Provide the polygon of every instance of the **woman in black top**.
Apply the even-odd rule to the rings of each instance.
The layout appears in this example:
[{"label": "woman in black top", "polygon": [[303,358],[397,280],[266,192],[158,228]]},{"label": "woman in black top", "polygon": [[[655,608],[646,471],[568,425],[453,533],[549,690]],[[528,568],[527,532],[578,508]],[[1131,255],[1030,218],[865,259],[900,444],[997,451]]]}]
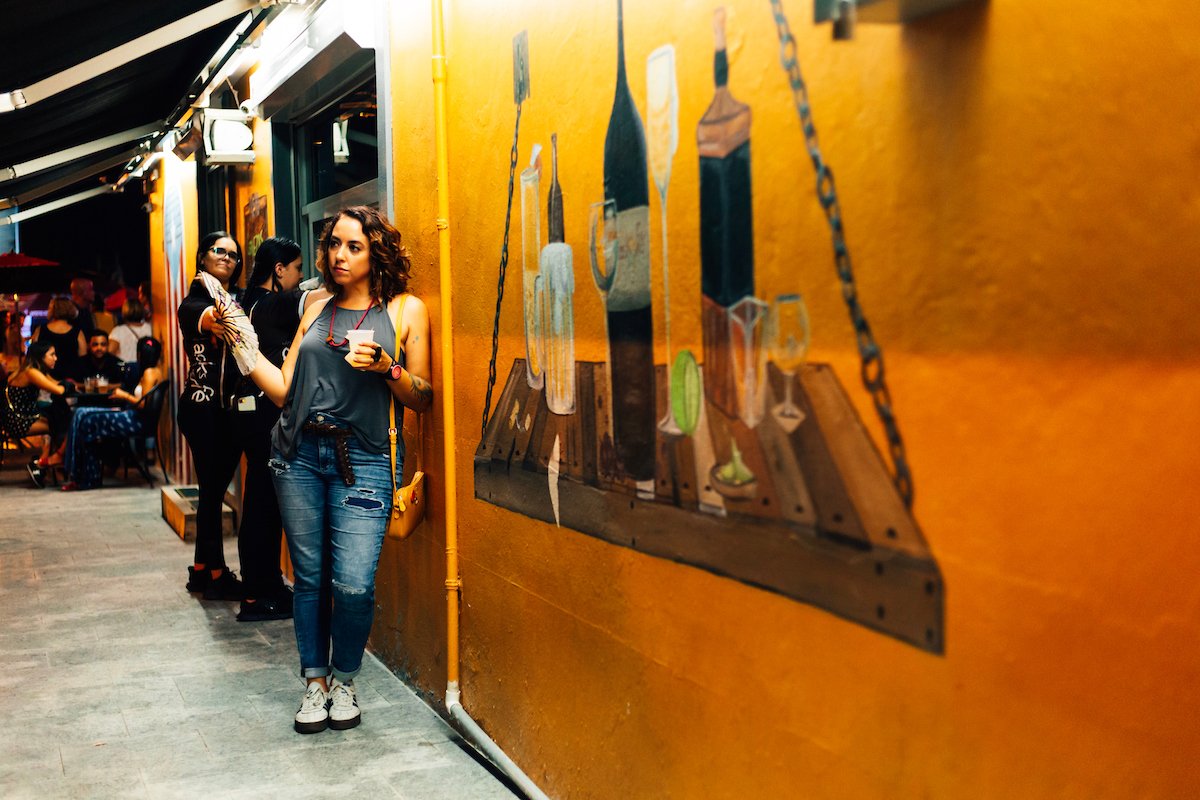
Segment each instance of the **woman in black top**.
[{"label": "woman in black top", "polygon": [[[242,601],[237,620],[245,622],[290,618],[292,614],[292,594],[283,584],[280,565],[282,521],[268,463],[271,447],[271,431],[280,417],[280,409],[247,377],[242,383],[233,404],[234,428],[246,456],[246,470],[238,539],[239,555],[246,597]],[[290,238],[272,237],[263,241],[254,255],[254,265],[242,303],[257,334],[260,354],[281,368],[300,323],[302,313],[312,302],[330,296],[324,288],[306,292],[297,288],[303,275],[300,246]]]},{"label": "woman in black top", "polygon": [[87,353],[87,340],[81,328],[77,323],[78,309],[68,297],[57,297],[50,301],[48,312],[48,321],[33,332],[33,341],[44,342],[53,346],[58,356],[57,362],[50,376],[59,381],[72,379]]},{"label": "woman in black top", "polygon": [[[194,565],[188,569],[187,591],[200,592],[209,600],[243,600],[243,585],[225,565],[222,537],[222,507],[225,491],[233,476],[241,456],[241,449],[228,424],[228,409],[241,379],[239,371],[222,338],[222,325],[215,320],[213,300],[197,277],[179,308],[178,319],[188,363],[188,371],[178,406],[177,423],[191,450],[199,491],[197,507]],[[200,241],[196,258],[197,270],[209,273],[228,290],[234,290],[242,270],[240,245],[225,231],[206,234]]]},{"label": "woman in black top", "polygon": [[49,434],[43,447],[41,456],[28,466],[30,477],[39,488],[43,485],[43,471],[48,467],[61,465],[62,461],[61,444],[64,439],[70,418],[70,410],[61,399],[70,392],[69,387],[51,378],[57,359],[55,346],[47,340],[32,343],[19,368],[9,379],[0,408],[0,424],[14,440],[40,434]]}]

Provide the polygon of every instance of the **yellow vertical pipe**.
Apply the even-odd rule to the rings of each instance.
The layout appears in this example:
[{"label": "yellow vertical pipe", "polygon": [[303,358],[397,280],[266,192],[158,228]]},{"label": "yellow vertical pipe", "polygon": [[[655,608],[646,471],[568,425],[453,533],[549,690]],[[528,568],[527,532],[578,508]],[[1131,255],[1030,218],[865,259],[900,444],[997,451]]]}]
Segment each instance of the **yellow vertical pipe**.
[{"label": "yellow vertical pipe", "polygon": [[447,131],[446,114],[446,64],[442,0],[432,0],[433,45],[432,50],[438,202],[439,275],[442,388],[441,393],[444,428],[443,451],[444,460],[447,618],[447,685],[457,691],[459,676],[459,593],[461,582],[459,577],[457,535],[457,497],[454,402],[453,311],[451,299],[451,270]]},{"label": "yellow vertical pipe", "polygon": [[459,575],[457,537],[457,508],[454,406],[453,318],[451,300],[451,258],[450,254],[448,157],[446,113],[446,64],[442,0],[432,0],[433,47],[432,52],[438,197],[438,217],[440,274],[442,382],[441,396],[444,421],[444,444],[446,516],[447,664],[446,708],[451,718],[477,747],[513,781],[529,800],[549,800],[545,793],[520,769],[469,715],[460,702],[459,675],[459,595],[462,585]]}]

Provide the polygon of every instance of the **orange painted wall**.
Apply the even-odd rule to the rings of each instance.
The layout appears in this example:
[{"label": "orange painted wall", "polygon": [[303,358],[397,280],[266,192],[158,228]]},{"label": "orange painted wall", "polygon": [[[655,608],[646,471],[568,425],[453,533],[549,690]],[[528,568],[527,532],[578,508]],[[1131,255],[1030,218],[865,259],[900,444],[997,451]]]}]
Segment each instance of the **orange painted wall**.
[{"label": "orange painted wall", "polygon": [[[254,137],[252,148],[255,154],[254,164],[235,167],[234,188],[238,212],[236,220],[231,220],[230,225],[247,254],[242,280],[244,284],[253,269],[251,246],[246,230],[245,211],[251,197],[255,195],[267,198],[265,239],[275,234],[275,212],[272,188],[272,157],[270,124],[255,118],[251,121]],[[248,94],[248,82],[244,82],[239,97]]]},{"label": "orange painted wall", "polygon": [[[1200,78],[1200,19],[1179,2],[1140,7],[1069,0],[1055,4],[993,0],[907,25],[860,25],[854,42],[832,43],[827,26],[813,28],[810,3],[787,3],[826,156],[836,173],[862,300],[880,344],[916,483],[915,516],[942,570],[946,588],[946,655],[937,657],[777,595],[532,520],[474,499],[471,470],[486,379],[512,129],[511,36],[529,29],[533,94],[522,116],[520,161],[558,130],[568,241],[575,246],[577,359],[603,358],[601,307],[586,268],[586,206],[602,196],[602,153],[615,73],[615,2],[447,3],[458,440],[464,706],[552,797],[1186,797],[1200,784],[1200,671],[1197,521],[1200,517],[1200,326],[1193,311],[1196,253],[1200,251],[1200,127],[1191,108]],[[755,256],[763,295],[795,284],[806,293],[814,326],[813,359],[831,362],[877,439],[868,397],[856,384],[857,358],[797,122],[780,65],[769,3],[733,2],[731,90],[754,109]],[[644,116],[645,55],[669,40],[678,50],[681,134],[670,194],[672,316],[676,347],[699,343],[694,290],[698,268],[695,124],[711,97],[711,4],[681,1],[626,5],[625,32],[632,90]],[[432,145],[427,10],[397,9],[392,23],[398,222],[418,250],[419,289],[437,320]],[[441,486],[428,524],[413,540],[385,551],[376,646],[430,695],[442,694],[444,665]],[[515,225],[500,341],[501,376],[522,351],[518,231]],[[657,330],[662,330],[656,195],[650,202]]]},{"label": "orange painted wall", "polygon": [[[444,693],[446,676],[445,539],[445,472],[442,454],[443,418],[439,401],[420,423],[410,412],[405,415],[406,475],[410,475],[419,461],[431,478],[428,519],[406,542],[385,541],[376,579],[377,613],[371,639],[371,649],[433,701]],[[431,70],[431,17],[428,3],[391,4],[391,96],[379,98],[380,104],[389,103],[393,117],[394,221],[413,260],[410,290],[426,303],[433,324],[433,352],[437,354],[443,332],[437,324],[441,312],[436,218],[437,198]],[[443,388],[441,361],[435,357],[433,371],[434,390],[440,398]]]}]

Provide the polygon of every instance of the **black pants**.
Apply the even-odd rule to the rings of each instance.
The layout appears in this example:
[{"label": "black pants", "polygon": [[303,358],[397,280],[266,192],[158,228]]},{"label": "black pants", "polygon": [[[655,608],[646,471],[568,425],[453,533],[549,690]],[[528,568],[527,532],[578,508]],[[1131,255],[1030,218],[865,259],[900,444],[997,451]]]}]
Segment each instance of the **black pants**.
[{"label": "black pants", "polygon": [[282,590],[282,576],[280,566],[282,524],[277,497],[268,464],[271,448],[271,431],[280,416],[280,409],[264,396],[254,396],[255,410],[236,410],[230,411],[238,440],[246,457],[245,478],[238,538],[239,555],[247,596],[252,598],[273,597]]},{"label": "black pants", "polygon": [[207,569],[223,569],[225,565],[222,536],[222,507],[226,490],[231,481],[241,456],[241,449],[229,418],[230,412],[214,404],[197,404],[185,397],[180,399],[177,421],[181,432],[187,441],[191,451],[199,489],[196,522],[195,563],[204,564]]},{"label": "black pants", "polygon": [[50,440],[50,451],[55,453],[65,440],[69,429],[72,413],[72,409],[62,396],[52,396],[49,406],[45,410],[44,414],[48,420]]}]

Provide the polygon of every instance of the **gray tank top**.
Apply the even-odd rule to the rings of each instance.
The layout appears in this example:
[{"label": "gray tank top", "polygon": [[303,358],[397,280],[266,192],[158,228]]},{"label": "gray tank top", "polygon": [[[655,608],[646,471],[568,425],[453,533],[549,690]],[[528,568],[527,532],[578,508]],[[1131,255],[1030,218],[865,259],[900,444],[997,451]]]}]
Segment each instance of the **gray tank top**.
[{"label": "gray tank top", "polygon": [[[344,361],[350,346],[331,347],[326,342],[335,301],[330,299],[302,338],[295,370],[281,416],[272,433],[273,446],[286,459],[292,459],[304,434],[301,428],[312,414],[320,412],[330,415],[350,428],[365,450],[378,453],[388,452],[389,404],[392,398],[386,379],[380,374],[356,370]],[[392,358],[405,365],[404,353],[395,354],[395,329],[385,306],[376,305],[369,309],[359,328],[374,330],[374,339]],[[363,312],[338,308],[332,341],[342,343],[347,329],[353,329]],[[399,462],[404,452],[403,437],[397,436],[397,458]],[[397,403],[397,427],[401,429],[404,405]]]}]

